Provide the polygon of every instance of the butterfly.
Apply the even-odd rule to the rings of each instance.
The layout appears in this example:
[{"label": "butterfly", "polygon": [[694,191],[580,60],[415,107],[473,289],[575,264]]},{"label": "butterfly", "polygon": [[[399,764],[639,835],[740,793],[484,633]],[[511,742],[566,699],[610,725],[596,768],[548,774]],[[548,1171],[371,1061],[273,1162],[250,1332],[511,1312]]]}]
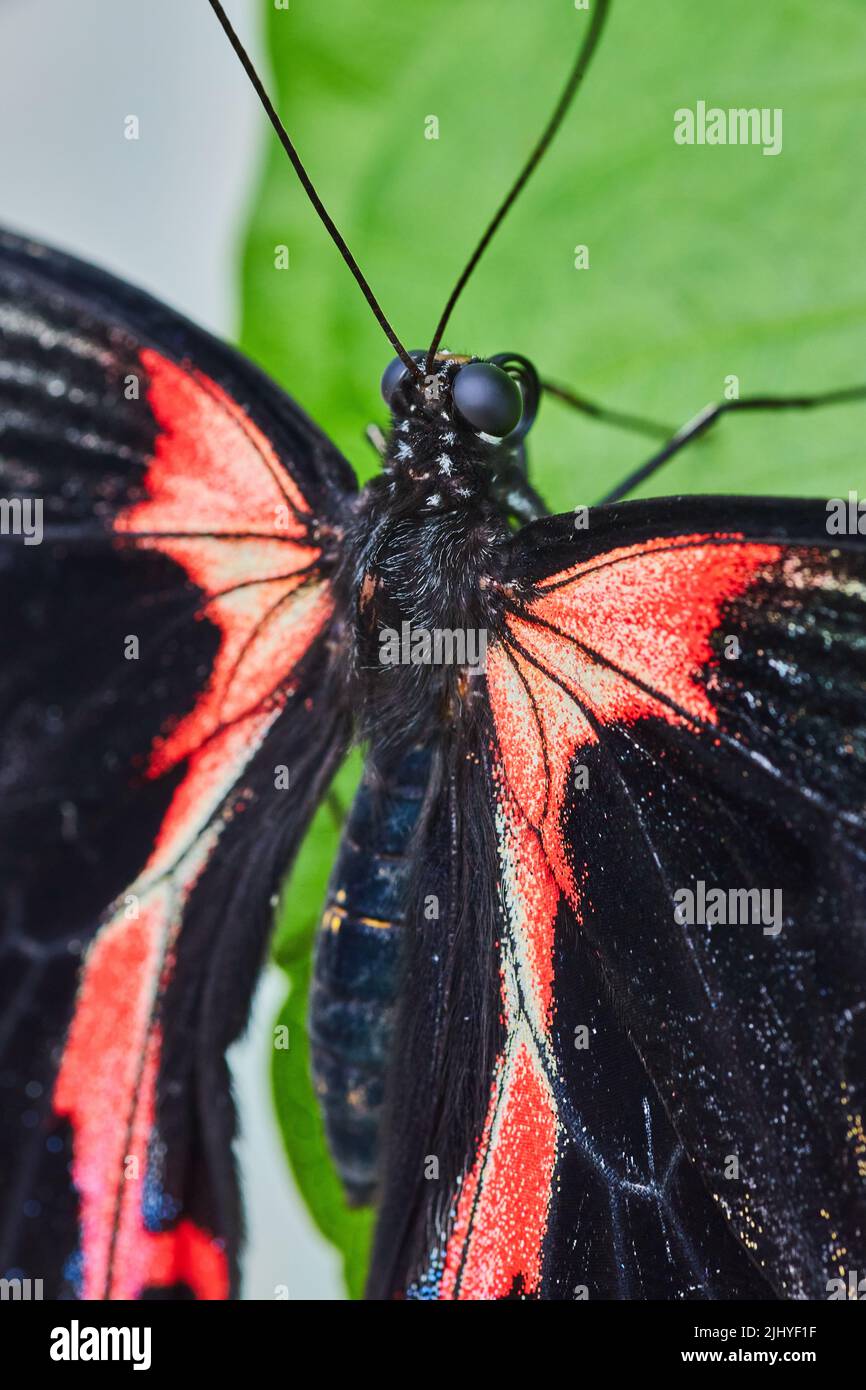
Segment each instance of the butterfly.
[{"label": "butterfly", "polygon": [[251,363],[139,291],[57,251],[7,233],[0,235],[0,457],[5,603],[0,771],[4,900],[0,1010],[0,1273],[42,1280],[49,1297],[223,1299],[238,1293],[242,1222],[226,1049],[242,1030],[270,936],[273,896],[349,747],[363,744],[366,768],[344,830],[318,933],[309,1020],[314,1072],[331,1148],[350,1200],[378,1207],[368,1296],[388,1299],[825,1298],[829,1282],[866,1258],[863,1123],[866,854],[866,554],[857,525],[832,531],[821,501],[712,497],[622,499],[724,414],[866,399],[866,387],[801,398],[742,398],[701,413],[595,507],[550,517],[527,475],[526,443],[543,388],[531,363],[512,351],[484,360],[440,348],[452,308],[488,242],[552,140],[591,61],[610,3],[594,4],[575,65],[551,119],[452,292],[428,350],[405,350],[324,207],[218,0],[210,0],[306,189],[397,353],[381,382],[391,419],[379,474],[363,488],[325,433]]}]

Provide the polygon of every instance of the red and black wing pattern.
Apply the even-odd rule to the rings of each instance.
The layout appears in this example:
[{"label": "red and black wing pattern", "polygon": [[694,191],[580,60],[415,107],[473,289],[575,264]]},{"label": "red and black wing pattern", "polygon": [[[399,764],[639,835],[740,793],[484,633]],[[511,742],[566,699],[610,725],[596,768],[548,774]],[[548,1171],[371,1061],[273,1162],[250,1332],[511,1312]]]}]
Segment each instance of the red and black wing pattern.
[{"label": "red and black wing pattern", "polygon": [[0,672],[0,846],[4,905],[0,946],[0,1272],[43,1279],[46,1296],[223,1298],[236,1289],[240,1215],[231,1155],[233,1116],[224,1053],[244,1024],[265,948],[274,889],[346,743],[349,727],[332,655],[333,605],[325,547],[355,482],[348,466],[302,413],[251,365],[153,300],[106,275],[38,245],[5,235],[0,239],[0,475],[9,517],[30,524],[31,536],[4,535],[0,555],[4,610]]},{"label": "red and black wing pattern", "polygon": [[[823,504],[774,500],[689,498],[625,504],[591,513],[588,531],[575,531],[572,516],[539,521],[515,536],[504,586],[505,615],[486,667],[492,726],[486,752],[478,739],[473,805],[490,802],[501,901],[498,914],[484,906],[489,892],[475,884],[478,917],[499,974],[500,1019],[483,1044],[492,1088],[467,1129],[443,1090],[415,1122],[425,1137],[394,1174],[414,1173],[417,1199],[408,1231],[387,1204],[374,1267],[373,1293],[445,1298],[827,1298],[829,1282],[866,1263],[866,1135],[863,1128],[866,1021],[866,554],[862,539],[827,537]],[[444,1154],[445,1190],[417,1178],[429,1154]],[[689,922],[683,889],[717,906]],[[404,1117],[413,1103],[406,1091],[395,1101]]]}]

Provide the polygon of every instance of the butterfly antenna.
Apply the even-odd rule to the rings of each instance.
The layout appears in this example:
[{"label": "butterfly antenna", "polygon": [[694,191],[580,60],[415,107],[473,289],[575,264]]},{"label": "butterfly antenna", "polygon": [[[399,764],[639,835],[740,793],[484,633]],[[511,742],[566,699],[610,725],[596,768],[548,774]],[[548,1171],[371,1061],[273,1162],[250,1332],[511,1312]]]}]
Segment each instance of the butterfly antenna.
[{"label": "butterfly antenna", "polygon": [[211,7],[220,23],[254,88],[284,149],[288,156],[309,199],[364,295],[374,315],[402,361],[415,376],[422,377],[421,369],[399,340],[355,259],[317,192],[249,56],[229,20],[219,0],[209,0]]},{"label": "butterfly antenna", "polygon": [[483,254],[499,227],[543,157],[557,132],[572,102],[578,87],[587,70],[598,44],[610,5],[610,0],[590,0],[592,7],[592,17],[589,29],[579,51],[575,64],[550,119],[522,169],[487,227],[452,291],[439,321],[427,356],[426,372],[432,372],[435,357],[455,304]]}]

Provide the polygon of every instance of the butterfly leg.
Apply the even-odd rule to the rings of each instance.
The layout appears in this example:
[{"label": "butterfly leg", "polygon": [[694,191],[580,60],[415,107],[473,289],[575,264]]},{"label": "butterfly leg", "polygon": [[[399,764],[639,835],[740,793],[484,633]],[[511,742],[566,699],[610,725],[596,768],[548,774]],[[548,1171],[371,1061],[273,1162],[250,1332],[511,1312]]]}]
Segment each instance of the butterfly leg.
[{"label": "butterfly leg", "polygon": [[550,514],[544,502],[529,482],[527,454],[525,446],[522,442],[506,454],[506,462],[499,467],[494,484],[494,494],[507,511],[520,523],[524,524]]},{"label": "butterfly leg", "polygon": [[378,425],[371,423],[366,428],[364,432],[366,439],[376,451],[380,459],[384,459],[387,451],[387,447],[385,435]]},{"label": "butterfly leg", "polygon": [[674,432],[670,426],[631,413],[612,410],[555,383],[546,380],[541,382],[541,388],[546,394],[599,421],[620,428],[652,437],[668,440]]},{"label": "butterfly leg", "polygon": [[345,819],[346,813],[346,808],[335,791],[331,788],[325,797],[323,803],[326,807],[332,819],[333,824],[337,831],[341,829]]},{"label": "butterfly leg", "polygon": [[708,405],[669,439],[663,448],[635,470],[600,500],[600,504],[612,503],[626,496],[635,487],[653,474],[674,455],[707,432],[722,415],[738,411],[767,411],[793,409],[807,409],[826,405],[841,404],[857,400],[866,400],[866,385],[816,394],[785,397],[779,396],[755,396]]}]

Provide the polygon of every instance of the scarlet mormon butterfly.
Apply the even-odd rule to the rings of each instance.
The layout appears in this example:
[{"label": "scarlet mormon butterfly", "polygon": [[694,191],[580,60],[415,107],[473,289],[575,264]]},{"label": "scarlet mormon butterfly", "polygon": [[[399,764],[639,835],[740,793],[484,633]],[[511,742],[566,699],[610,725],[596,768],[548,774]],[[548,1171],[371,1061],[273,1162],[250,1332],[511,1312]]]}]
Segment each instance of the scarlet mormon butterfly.
[{"label": "scarlet mormon butterfly", "polygon": [[[866,396],[864,386],[820,396],[740,398],[701,413],[575,525],[574,515],[549,516],[527,478],[525,442],[542,390],[532,364],[515,352],[482,361],[439,350],[455,300],[557,131],[598,45],[610,0],[596,0],[577,60],[547,127],[460,276],[425,352],[403,347],[322,203],[218,0],[210,0],[308,194],[398,355],[382,380],[392,419],[379,476],[362,489],[329,439],[250,363],[142,293],[60,253],[7,234],[0,237],[0,450],[7,516],[45,511],[41,546],[5,539],[2,687],[2,1205],[0,1271],[42,1278],[49,1296],[224,1298],[237,1291],[241,1212],[230,1150],[235,1128],[224,1051],[241,1030],[268,939],[271,897],[349,745],[364,743],[367,769],[348,819],[319,932],[310,1022],[316,1076],[333,1154],[351,1199],[379,1206],[369,1296],[456,1299],[821,1297],[845,1265],[865,1266],[863,1101],[866,862],[866,558],[859,534],[828,535],[825,506],[813,501],[720,497],[620,500],[726,413],[821,406]],[[131,633],[140,659],[123,663]]]}]

